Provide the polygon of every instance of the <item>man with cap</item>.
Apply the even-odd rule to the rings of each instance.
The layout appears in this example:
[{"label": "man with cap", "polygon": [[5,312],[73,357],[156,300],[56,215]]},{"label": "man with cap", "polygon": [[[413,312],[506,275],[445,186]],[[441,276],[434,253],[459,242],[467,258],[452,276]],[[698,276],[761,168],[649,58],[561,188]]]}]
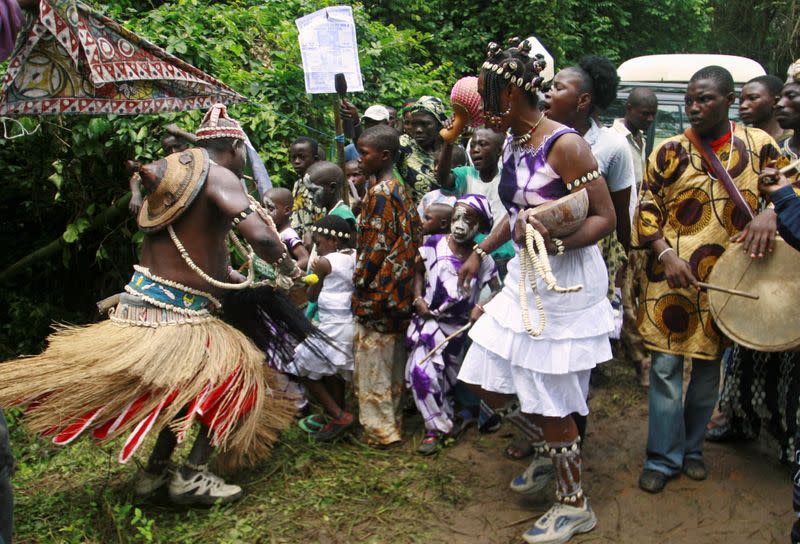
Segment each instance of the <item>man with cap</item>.
[{"label": "man with cap", "polygon": [[[342,102],[342,116],[347,119],[353,119],[357,120],[352,124],[353,129],[352,140],[356,142],[364,130],[380,124],[389,124],[390,116],[389,110],[384,105],[372,105],[367,108],[359,121],[358,111],[354,105],[344,99]],[[345,162],[359,159],[359,155],[355,143],[350,143],[345,148]]]},{"label": "man with cap", "polygon": [[[238,122],[228,117],[225,106],[218,103],[208,111],[197,134],[198,146],[175,154],[139,169],[147,195],[138,216],[138,225],[145,232],[140,261],[109,319],[83,327],[61,327],[48,340],[48,348],[40,355],[8,362],[3,367],[4,379],[0,385],[0,406],[12,406],[35,398],[26,421],[32,430],[52,436],[54,443],[65,446],[87,432],[99,440],[125,437],[118,461],[127,462],[151,432],[159,435],[145,470],[136,477],[136,494],[148,494],[167,484],[170,498],[178,504],[207,504],[231,502],[242,496],[242,488],[228,484],[208,470],[208,461],[215,447],[221,449],[220,465],[233,468],[264,459],[279,432],[292,422],[294,407],[290,401],[276,396],[275,373],[263,364],[264,356],[245,335],[213,315],[221,306],[219,298],[227,290],[249,285],[252,276],[243,284],[229,283],[233,278],[227,243],[232,227],[236,227],[249,246],[237,238],[234,242],[252,257],[255,253],[288,277],[298,273],[268,215],[246,193],[240,180],[245,162],[245,135]],[[172,468],[170,456],[195,423],[201,427],[188,457],[180,468]]]}]

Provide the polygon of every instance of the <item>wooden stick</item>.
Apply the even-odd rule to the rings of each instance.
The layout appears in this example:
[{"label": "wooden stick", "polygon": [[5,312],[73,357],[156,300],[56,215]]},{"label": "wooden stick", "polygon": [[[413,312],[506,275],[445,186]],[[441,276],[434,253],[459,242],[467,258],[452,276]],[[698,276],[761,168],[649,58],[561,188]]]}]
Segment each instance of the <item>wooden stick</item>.
[{"label": "wooden stick", "polygon": [[737,296],[741,296],[749,299],[758,300],[760,297],[757,295],[747,292],[728,288],[711,284],[700,282],[698,282],[697,285],[702,288],[709,290],[713,290],[726,293]]},{"label": "wooden stick", "polygon": [[780,169],[781,174],[787,175],[788,174],[792,172],[793,170],[800,169],[800,159],[798,159],[791,163],[785,167]]},{"label": "wooden stick", "polygon": [[472,325],[472,323],[468,323],[460,328],[450,335],[446,337],[443,341],[434,347],[419,364],[421,365],[433,356],[436,352],[442,348],[451,340],[457,336],[468,330]]}]

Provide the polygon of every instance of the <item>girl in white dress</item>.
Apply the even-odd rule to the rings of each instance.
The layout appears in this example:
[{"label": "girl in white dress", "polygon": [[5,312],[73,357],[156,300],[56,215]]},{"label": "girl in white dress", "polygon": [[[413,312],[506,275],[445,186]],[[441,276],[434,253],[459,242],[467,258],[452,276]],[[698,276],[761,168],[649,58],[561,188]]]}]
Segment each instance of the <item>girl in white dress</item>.
[{"label": "girl in white dress", "polygon": [[[353,341],[355,330],[355,323],[351,308],[351,299],[353,291],[353,275],[356,259],[356,251],[347,247],[355,235],[346,219],[328,214],[311,227],[313,241],[316,246],[319,257],[312,263],[312,270],[320,280],[309,288],[309,300],[318,302],[319,320],[319,330],[329,337],[331,346],[313,339],[303,342],[296,348],[294,360],[298,376],[325,411],[327,418],[313,415],[300,421],[301,427],[313,433],[318,440],[329,441],[340,436],[354,424],[353,415],[344,409],[345,393],[345,383],[351,381],[353,370]],[[315,342],[313,349],[309,342]]]}]

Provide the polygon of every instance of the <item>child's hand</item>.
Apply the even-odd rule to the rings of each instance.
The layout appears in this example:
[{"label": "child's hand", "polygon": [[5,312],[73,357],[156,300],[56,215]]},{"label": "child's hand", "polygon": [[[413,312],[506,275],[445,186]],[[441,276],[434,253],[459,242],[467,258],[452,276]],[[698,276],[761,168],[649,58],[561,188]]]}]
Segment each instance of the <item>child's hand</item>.
[{"label": "child's hand", "polygon": [[426,301],[421,297],[417,297],[414,301],[414,307],[418,315],[424,319],[428,319],[434,317],[430,310],[428,305]]},{"label": "child's hand", "polygon": [[485,312],[483,306],[477,303],[473,308],[470,315],[470,322],[473,323],[479,319]]}]

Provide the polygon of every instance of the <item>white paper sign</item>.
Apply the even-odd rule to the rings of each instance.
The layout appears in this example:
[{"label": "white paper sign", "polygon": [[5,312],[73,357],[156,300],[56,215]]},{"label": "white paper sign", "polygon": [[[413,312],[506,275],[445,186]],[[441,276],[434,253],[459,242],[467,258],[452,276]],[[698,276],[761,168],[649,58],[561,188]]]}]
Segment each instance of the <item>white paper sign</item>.
[{"label": "white paper sign", "polygon": [[363,91],[363,82],[360,69],[356,37],[356,31],[351,6],[330,6],[295,20],[299,33],[299,41],[305,78],[305,89],[308,94],[327,93],[335,93],[335,73],[344,73],[347,83],[347,92]]}]

